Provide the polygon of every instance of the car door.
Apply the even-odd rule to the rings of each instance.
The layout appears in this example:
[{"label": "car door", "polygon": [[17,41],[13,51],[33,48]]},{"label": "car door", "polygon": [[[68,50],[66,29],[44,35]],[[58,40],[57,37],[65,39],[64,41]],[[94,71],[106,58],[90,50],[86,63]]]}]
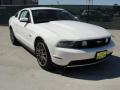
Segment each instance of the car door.
[{"label": "car door", "polygon": [[[19,27],[17,29],[19,36],[20,41],[29,47],[31,47],[32,44],[31,43],[32,37],[34,33],[33,34],[31,30],[30,30],[32,25],[31,20],[30,14],[29,10],[25,10],[21,11],[21,12],[18,19],[19,19],[17,23],[17,26],[15,27]],[[21,21],[21,18],[28,18],[29,20],[29,22],[25,22]]]}]

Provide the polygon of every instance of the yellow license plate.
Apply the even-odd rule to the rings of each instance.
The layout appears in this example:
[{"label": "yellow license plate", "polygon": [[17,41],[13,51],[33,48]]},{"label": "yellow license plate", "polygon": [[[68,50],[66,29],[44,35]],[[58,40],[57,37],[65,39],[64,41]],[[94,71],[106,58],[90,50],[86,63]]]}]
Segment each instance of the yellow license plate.
[{"label": "yellow license plate", "polygon": [[96,55],[96,60],[104,59],[107,55],[107,51],[100,51],[102,52],[98,52]]}]

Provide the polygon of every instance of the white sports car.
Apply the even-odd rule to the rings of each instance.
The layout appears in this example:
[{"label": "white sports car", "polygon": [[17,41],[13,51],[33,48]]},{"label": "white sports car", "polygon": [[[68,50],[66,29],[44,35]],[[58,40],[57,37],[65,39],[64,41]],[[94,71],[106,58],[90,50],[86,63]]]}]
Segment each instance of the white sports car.
[{"label": "white sports car", "polygon": [[10,35],[12,43],[15,45],[19,42],[20,42],[26,46],[32,51],[34,52],[37,58],[39,64],[42,68],[46,69],[50,69],[55,65],[62,66],[66,66],[70,67],[77,66],[90,65],[98,63],[103,61],[106,60],[105,58],[111,55],[113,51],[114,44],[111,38],[111,34],[108,31],[101,27],[94,25],[81,22],[74,16],[70,13],[67,11],[63,9],[46,7],[34,7],[32,8],[26,8],[19,11],[16,15],[11,17],[9,21]]}]

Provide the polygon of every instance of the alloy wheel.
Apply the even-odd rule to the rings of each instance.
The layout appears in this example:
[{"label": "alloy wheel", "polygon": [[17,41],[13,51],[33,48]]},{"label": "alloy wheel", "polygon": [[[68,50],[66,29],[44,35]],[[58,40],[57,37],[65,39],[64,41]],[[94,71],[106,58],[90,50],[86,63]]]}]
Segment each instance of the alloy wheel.
[{"label": "alloy wheel", "polygon": [[47,63],[47,53],[44,43],[40,42],[38,42],[36,46],[36,56],[38,61],[40,65],[41,66],[45,66]]}]

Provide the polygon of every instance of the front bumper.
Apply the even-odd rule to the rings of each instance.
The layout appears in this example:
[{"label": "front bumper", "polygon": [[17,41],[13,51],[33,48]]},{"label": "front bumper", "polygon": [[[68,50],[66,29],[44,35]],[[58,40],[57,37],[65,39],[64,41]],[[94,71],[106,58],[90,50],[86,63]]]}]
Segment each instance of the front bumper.
[{"label": "front bumper", "polygon": [[91,59],[81,60],[71,61],[67,66],[67,67],[71,67],[82,66],[92,65],[95,64],[105,61],[108,57],[109,56],[112,55],[112,51],[110,54],[107,54],[107,57],[104,58],[99,60],[96,60],[96,58]]},{"label": "front bumper", "polygon": [[[104,60],[100,60],[93,62],[95,61],[93,61],[95,57],[97,52],[103,51],[107,50],[107,58],[111,53],[112,55],[114,44],[111,40],[110,44],[108,44],[108,45],[96,48],[83,49],[77,50],[79,49],[74,49],[60,48],[56,48],[56,49],[52,57],[52,59],[53,63],[54,63],[61,66],[63,66],[77,66],[73,64],[73,65],[72,64],[72,62],[77,62],[81,61],[79,62],[83,61],[81,62],[85,62],[87,63],[80,63],[82,64],[78,63],[75,64],[78,64],[80,66],[94,64],[102,61]],[[87,62],[85,61],[87,60]]]}]

